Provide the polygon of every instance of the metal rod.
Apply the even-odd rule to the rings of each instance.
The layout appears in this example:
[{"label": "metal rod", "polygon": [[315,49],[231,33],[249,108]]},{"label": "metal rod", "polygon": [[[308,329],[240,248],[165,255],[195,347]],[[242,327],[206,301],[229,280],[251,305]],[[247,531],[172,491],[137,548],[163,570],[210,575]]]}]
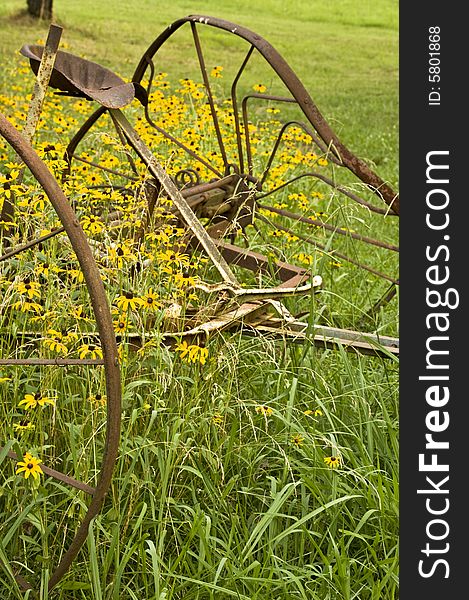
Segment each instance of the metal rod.
[{"label": "metal rod", "polygon": [[42,236],[23,245],[14,248],[0,257],[0,262],[8,259],[30,248],[51,238],[65,231],[65,227],[60,227],[55,229],[49,233]]},{"label": "metal rod", "polygon": [[335,182],[324,175],[314,172],[308,172],[299,175],[265,193],[257,196],[256,199],[259,200],[267,197],[304,177],[311,177],[319,179],[334,189],[338,191],[361,205],[363,205],[371,211],[386,216],[397,216],[391,209],[384,209],[377,207],[366,201],[365,201],[342,186],[335,184]]},{"label": "metal rod", "polygon": [[[65,474],[61,472],[41,464],[41,468],[44,473],[45,474],[70,486],[85,492],[88,494],[92,495],[95,493],[96,489]],[[14,461],[19,461],[20,459],[17,454],[9,450],[6,455]],[[0,445],[0,451],[3,449]]]},{"label": "metal rod", "polygon": [[17,359],[12,358],[8,359],[0,359],[0,365],[19,366],[25,365],[28,366],[44,366],[48,365],[57,366],[78,366],[76,365],[91,366],[104,365],[105,361],[102,359],[78,359],[56,358],[49,359],[41,358]]},{"label": "metal rod", "polygon": [[200,41],[195,24],[191,22],[191,27],[195,46],[199,62],[199,64],[204,83],[207,93],[212,118],[215,129],[218,142],[225,168],[226,171],[228,167],[228,162],[226,153],[220,128],[212,93],[208,77]]},{"label": "metal rod", "polygon": [[224,280],[233,284],[239,286],[235,277],[228,264],[222,256],[211,238],[167,173],[135,131],[123,113],[118,109],[110,109],[111,116],[122,129],[130,144],[141,158],[155,178],[160,181],[162,186],[174,203],[186,223],[198,240],[210,258]]},{"label": "metal rod", "polygon": [[372,245],[396,252],[399,252],[399,247],[355,233],[349,231],[345,231],[339,228],[319,220],[308,217],[305,217],[284,209],[279,209],[266,205],[257,204],[258,208],[263,209],[294,220],[320,227],[329,231],[353,238],[368,244]]},{"label": "metal rod", "polygon": [[235,130],[237,142],[240,173],[244,173],[244,157],[241,137],[241,133],[237,100],[237,94],[236,90],[238,82],[255,48],[251,45],[233,81],[231,88],[231,95],[234,119],[235,119]]},{"label": "metal rod", "polygon": [[[329,253],[334,257],[336,257],[346,261],[379,277],[398,285],[399,281],[391,277],[353,259],[344,254],[334,250]],[[294,235],[305,242],[316,246],[325,251],[326,250],[326,246],[309,237],[304,236],[288,228],[272,222],[262,215],[258,214],[256,218],[278,229]]]}]

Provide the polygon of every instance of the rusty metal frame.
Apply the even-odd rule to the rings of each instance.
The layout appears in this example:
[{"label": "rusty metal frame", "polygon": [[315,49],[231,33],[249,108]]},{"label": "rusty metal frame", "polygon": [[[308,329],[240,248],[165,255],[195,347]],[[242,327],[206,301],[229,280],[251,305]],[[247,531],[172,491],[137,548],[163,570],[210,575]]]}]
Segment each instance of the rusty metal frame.
[{"label": "rusty metal frame", "polygon": [[[399,216],[399,197],[382,179],[343,145],[323,117],[299,79],[278,52],[262,37],[248,29],[225,20],[199,15],[191,15],[174,22],[163,31],[146,50],[136,68],[132,80],[135,84],[141,85],[145,75],[149,69],[149,78],[146,93],[150,95],[155,69],[153,61],[156,54],[166,41],[180,28],[187,23],[190,27],[196,54],[205,88],[215,130],[225,169],[225,175],[166,130],[154,123],[150,114],[148,102],[144,105],[145,117],[149,125],[193,158],[212,171],[221,182],[229,173],[232,166],[228,162],[218,121],[217,112],[208,77],[200,38],[198,31],[199,27],[209,26],[238,36],[249,44],[247,53],[232,83],[231,96],[238,153],[239,169],[246,181],[251,179],[252,163],[249,137],[247,108],[249,99],[296,103],[308,121],[308,125],[299,121],[289,121],[282,126],[249,208],[248,212],[237,221],[237,226],[243,228],[255,217],[265,221],[256,209],[263,208],[287,218],[329,231],[334,235],[346,235],[359,241],[393,251],[398,251],[397,246],[376,240],[353,232],[343,231],[339,225],[305,217],[290,211],[283,211],[258,202],[303,177],[310,177],[324,182],[331,188],[370,210],[381,215]],[[347,168],[381,199],[386,204],[386,208],[382,208],[367,201],[322,174],[311,171],[299,175],[268,192],[262,192],[262,187],[282,138],[287,129],[294,125],[302,128],[335,165]],[[267,94],[250,93],[242,99],[240,119],[237,96],[237,88],[241,75],[255,50],[268,62],[293,97],[274,96]],[[70,165],[78,145],[95,122],[107,111],[102,105],[87,120],[72,138],[68,146],[66,155]],[[335,256],[398,285],[398,279],[381,273],[345,254],[334,251]],[[218,222],[207,229],[211,237],[225,236],[232,229],[226,220],[218,218]],[[286,226],[269,223],[273,227],[289,232]],[[245,151],[249,173],[243,173]],[[309,238],[307,243],[313,243],[321,249],[321,243]],[[204,195],[196,199],[203,209]],[[245,136],[244,149],[241,134],[242,127]],[[131,145],[140,154],[134,143],[126,136]],[[195,204],[189,201],[189,205],[194,208]],[[305,236],[294,233],[304,240]],[[184,189],[181,194],[186,197]]]},{"label": "rusty metal frame", "polygon": [[191,15],[177,20],[170,25],[156,38],[143,55],[132,77],[132,81],[141,83],[146,70],[153,57],[162,45],[184,24],[190,23],[192,30],[196,26],[208,26],[223,30],[242,38],[258,51],[271,66],[288,89],[308,120],[313,126],[325,145],[338,161],[346,167],[360,179],[397,214],[399,214],[399,197],[390,186],[368,167],[366,163],[357,157],[343,144],[327,122],[311,98],[308,92],[300,80],[280,54],[268,41],[249,29],[226,20],[202,15]]},{"label": "rusty metal frame", "polygon": [[[65,483],[83,490],[92,495],[87,511],[70,544],[62,556],[61,560],[49,579],[49,589],[53,588],[65,574],[86,539],[90,522],[99,512],[109,489],[117,456],[120,436],[121,404],[121,382],[116,339],[114,334],[109,306],[101,278],[86,237],[73,210],[59,185],[47,167],[24,138],[4,116],[0,114],[0,134],[20,157],[44,190],[55,210],[72,245],[83,273],[92,305],[103,353],[103,359],[98,361],[81,360],[71,361],[66,359],[49,361],[34,359],[4,359],[1,363],[10,365],[61,364],[104,364],[107,405],[105,446],[97,484],[94,488],[47,467],[43,469],[46,474],[59,479]],[[21,586],[27,589],[32,587],[20,576]],[[11,452],[10,457],[16,461]],[[9,253],[6,258],[13,254]]]}]

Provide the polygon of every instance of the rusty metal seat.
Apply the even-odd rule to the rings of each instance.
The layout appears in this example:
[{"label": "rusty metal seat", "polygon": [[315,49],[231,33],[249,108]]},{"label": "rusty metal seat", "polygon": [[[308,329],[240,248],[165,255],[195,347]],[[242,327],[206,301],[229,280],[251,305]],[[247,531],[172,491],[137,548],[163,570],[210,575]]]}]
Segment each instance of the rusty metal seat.
[{"label": "rusty metal seat", "polygon": [[[96,101],[106,108],[116,109],[126,106],[136,97],[143,105],[147,104],[147,93],[141,84],[132,82],[127,83],[112,71],[98,64],[63,51],[58,51],[50,80],[49,85],[65,94]],[[40,45],[24,45],[19,52],[29,59],[32,70],[37,76],[44,48]]]}]

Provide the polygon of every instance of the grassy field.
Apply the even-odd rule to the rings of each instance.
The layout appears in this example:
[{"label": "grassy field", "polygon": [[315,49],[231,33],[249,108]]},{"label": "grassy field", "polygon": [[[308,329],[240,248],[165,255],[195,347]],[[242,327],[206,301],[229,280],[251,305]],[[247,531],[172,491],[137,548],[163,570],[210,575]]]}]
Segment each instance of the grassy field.
[{"label": "grassy field", "polygon": [[[92,175],[77,161],[67,192],[92,243],[113,310],[116,333],[121,325],[120,352],[124,390],[120,450],[111,491],[70,571],[54,590],[47,593],[47,582],[89,503],[85,494],[44,476],[24,478],[0,451],[0,599],[33,598],[33,593],[20,591],[13,572],[33,582],[41,598],[112,600],[200,600],[233,598],[247,600],[393,600],[398,598],[398,366],[396,361],[235,334],[215,335],[189,353],[183,344],[170,348],[160,344],[163,332],[178,325],[169,319],[167,309],[175,304],[188,313],[204,299],[182,283],[184,273],[193,281],[218,279],[201,256],[169,258],[169,250],[178,241],[178,228],[156,229],[138,248],[125,242],[141,208],[139,193],[121,195],[115,181],[113,199],[124,215],[124,224],[109,226],[99,193],[90,193]],[[142,53],[169,22],[190,13],[205,14],[232,20],[265,36],[292,66],[343,141],[397,189],[398,185],[397,3],[385,0],[369,3],[345,0],[327,4],[320,2],[173,2],[163,10],[153,2],[55,2],[55,21],[62,25],[65,49],[98,62],[129,79]],[[102,368],[12,367],[0,367],[0,442],[22,454],[27,452],[80,480],[95,486],[104,445],[105,393]],[[33,329],[40,337],[40,356],[94,356],[95,346],[78,341],[94,331],[87,292],[74,267],[66,240],[59,236],[34,252],[0,263],[0,357],[14,356],[7,332],[23,339],[20,356],[30,351],[25,335]],[[285,301],[291,312],[305,314],[311,322],[398,335],[396,298],[371,320],[364,315],[390,284],[291,237],[270,233],[261,222],[257,231],[248,228],[249,244],[264,253],[308,265],[324,279],[323,291],[300,301]],[[5,0],[0,7],[0,108],[18,127],[22,125],[34,79],[17,49],[45,37],[48,25],[33,22],[21,12],[26,2]],[[161,119],[169,113],[174,134],[192,136],[190,118],[202,118],[204,107],[197,103],[198,85],[180,83],[186,77],[195,80],[195,57],[188,34],[182,32],[177,43],[161,54],[153,107]],[[316,193],[308,208],[357,232],[397,243],[397,219],[372,215],[302,180],[291,197],[286,191],[276,200],[288,206]],[[59,150],[91,111],[87,103],[48,95],[35,146],[58,178],[63,170]],[[57,223],[35,183],[27,178],[19,195],[19,212],[35,231],[48,231]],[[327,231],[316,234],[327,249],[332,243],[361,261],[396,277],[397,259],[366,245],[363,250],[349,234],[338,240]],[[219,41],[210,31],[202,40],[211,50],[209,69],[222,64],[224,77],[214,80],[219,98],[227,97],[226,81],[237,50],[236,40]],[[102,123],[87,139],[86,152],[101,164],[124,164],[122,150]],[[253,126],[257,167],[274,140],[279,121],[294,114],[287,107],[267,123],[265,110],[256,110]],[[289,151],[299,157],[290,174],[306,164],[309,147],[294,140],[281,153],[276,178],[283,178]],[[155,138],[147,137],[171,174],[186,165]],[[275,92],[276,81],[260,62],[254,62],[246,92],[256,82]],[[146,331],[150,322],[153,338],[136,352],[126,334]],[[0,177],[16,177],[11,154],[3,150]],[[196,142],[208,152],[214,135],[199,136]],[[230,124],[229,108],[219,105],[225,124]],[[160,269],[135,269],[145,259]],[[138,105],[128,111],[138,128]],[[326,160],[315,165],[331,173]]]}]

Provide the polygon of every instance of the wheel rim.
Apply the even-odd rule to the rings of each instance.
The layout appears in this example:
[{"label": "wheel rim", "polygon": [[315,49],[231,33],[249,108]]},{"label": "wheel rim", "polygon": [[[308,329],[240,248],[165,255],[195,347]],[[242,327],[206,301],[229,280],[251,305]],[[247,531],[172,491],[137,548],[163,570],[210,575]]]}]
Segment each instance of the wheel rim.
[{"label": "wheel rim", "polygon": [[[44,163],[19,133],[4,117],[0,114],[0,134],[25,164],[34,179],[41,187],[49,199],[62,225],[47,235],[39,236],[15,248],[8,248],[0,258],[0,265],[4,267],[24,253],[47,244],[49,240],[65,232],[78,261],[89,297],[97,329],[97,333],[102,351],[102,358],[40,358],[32,356],[17,357],[18,352],[14,338],[11,352],[14,356],[2,356],[0,363],[4,369],[24,366],[28,368],[56,366],[65,366],[69,367],[102,365],[104,369],[106,407],[104,448],[100,466],[96,475],[96,486],[90,486],[54,469],[44,465],[44,475],[52,477],[86,493],[91,497],[84,514],[65,550],[61,554],[59,563],[49,578],[49,589],[53,588],[65,574],[85,541],[91,520],[99,513],[110,485],[114,466],[117,457],[120,429],[121,397],[121,385],[117,346],[106,296],[100,274],[94,260],[90,247],[73,210],[55,179]],[[25,589],[33,586],[19,573],[17,579],[20,585]],[[14,459],[21,459],[10,450],[7,454]],[[12,445],[7,442],[5,452]],[[8,346],[3,345],[4,352]]]}]

